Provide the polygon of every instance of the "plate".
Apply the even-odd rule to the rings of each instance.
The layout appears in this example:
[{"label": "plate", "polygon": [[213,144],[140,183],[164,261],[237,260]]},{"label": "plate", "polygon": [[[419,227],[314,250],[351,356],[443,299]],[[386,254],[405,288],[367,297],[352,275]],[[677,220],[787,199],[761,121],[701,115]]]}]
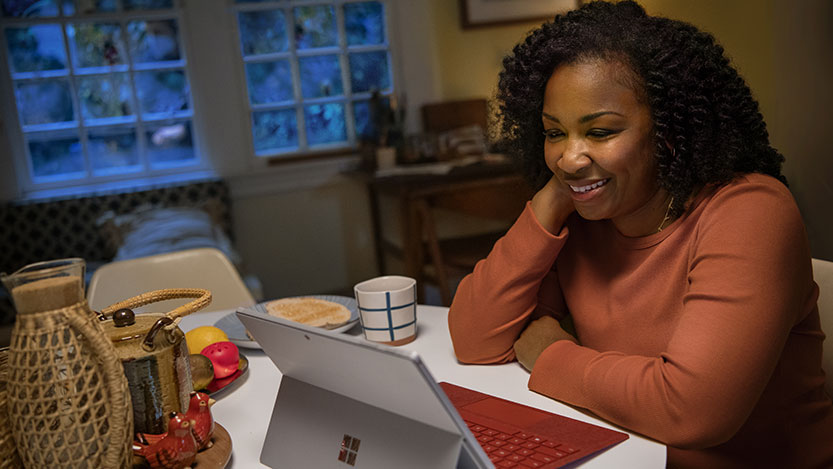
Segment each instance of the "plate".
[{"label": "plate", "polygon": [[[234,312],[223,317],[215,322],[214,326],[223,330],[228,336],[230,341],[243,348],[260,349],[260,345],[255,341],[250,339],[246,333],[245,327]],[[343,325],[330,330],[335,333],[345,332],[354,327],[359,320],[357,303],[355,299],[350,297],[337,295],[306,295],[302,297],[310,297],[330,301],[344,305],[351,313],[350,319]],[[262,313],[267,314],[264,306],[266,302],[256,304],[255,309]]]}]

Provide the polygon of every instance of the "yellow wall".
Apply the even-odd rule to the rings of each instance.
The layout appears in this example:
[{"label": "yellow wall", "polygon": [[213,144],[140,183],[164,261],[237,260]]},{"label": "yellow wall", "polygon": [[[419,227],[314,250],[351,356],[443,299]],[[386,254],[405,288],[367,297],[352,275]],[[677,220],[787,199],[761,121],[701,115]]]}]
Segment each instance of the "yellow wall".
[{"label": "yellow wall", "polygon": [[441,99],[446,100],[464,99],[474,97],[491,97],[497,83],[497,79],[503,57],[511,52],[514,45],[524,38],[526,33],[537,26],[537,23],[521,23],[510,25],[462,30],[460,21],[459,2],[450,0],[430,0],[437,33],[438,63],[441,79]]}]

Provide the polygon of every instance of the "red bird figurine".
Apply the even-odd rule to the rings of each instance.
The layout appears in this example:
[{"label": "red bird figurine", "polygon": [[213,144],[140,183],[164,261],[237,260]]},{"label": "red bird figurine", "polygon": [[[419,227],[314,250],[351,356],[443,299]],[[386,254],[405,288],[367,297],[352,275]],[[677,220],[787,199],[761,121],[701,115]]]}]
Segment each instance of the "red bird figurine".
[{"label": "red bird figurine", "polygon": [[172,412],[168,426],[168,430],[164,437],[157,442],[146,444],[134,442],[133,451],[147,460],[152,469],[180,469],[191,466],[195,461],[197,453],[197,444],[194,437],[192,423],[184,414]]},{"label": "red bird figurine", "polygon": [[[210,408],[213,401],[207,394],[199,392],[191,391],[190,397],[189,406],[185,416],[192,424],[193,432],[198,445],[198,450],[210,448],[213,444],[211,439],[214,433],[215,425]],[[139,433],[137,436],[139,441],[148,444],[152,444],[160,440],[166,436],[166,433],[158,434],[153,434]]]}]

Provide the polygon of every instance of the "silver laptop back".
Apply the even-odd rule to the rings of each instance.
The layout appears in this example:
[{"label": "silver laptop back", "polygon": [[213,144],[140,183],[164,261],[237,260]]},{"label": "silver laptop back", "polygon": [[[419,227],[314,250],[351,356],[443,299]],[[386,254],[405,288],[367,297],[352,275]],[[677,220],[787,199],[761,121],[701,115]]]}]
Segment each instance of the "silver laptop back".
[{"label": "silver laptop back", "polygon": [[293,468],[306,467],[348,469],[352,467],[368,469],[409,468],[470,468],[493,467],[417,354],[286,321],[242,307],[236,314],[283,375],[261,455],[261,463],[274,468]]}]

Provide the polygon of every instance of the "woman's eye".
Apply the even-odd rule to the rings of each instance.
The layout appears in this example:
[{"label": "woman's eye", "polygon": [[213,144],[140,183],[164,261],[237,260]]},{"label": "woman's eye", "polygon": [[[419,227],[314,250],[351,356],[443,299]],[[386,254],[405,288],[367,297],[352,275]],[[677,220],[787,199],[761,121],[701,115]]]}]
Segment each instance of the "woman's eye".
[{"label": "woman's eye", "polygon": [[564,136],[564,134],[562,131],[554,129],[549,129],[551,130],[546,130],[543,132],[543,136],[544,134],[546,140],[551,142],[555,141]]},{"label": "woman's eye", "polygon": [[588,136],[594,138],[603,138],[608,137],[617,133],[617,131],[608,129],[592,129],[586,133]]}]

